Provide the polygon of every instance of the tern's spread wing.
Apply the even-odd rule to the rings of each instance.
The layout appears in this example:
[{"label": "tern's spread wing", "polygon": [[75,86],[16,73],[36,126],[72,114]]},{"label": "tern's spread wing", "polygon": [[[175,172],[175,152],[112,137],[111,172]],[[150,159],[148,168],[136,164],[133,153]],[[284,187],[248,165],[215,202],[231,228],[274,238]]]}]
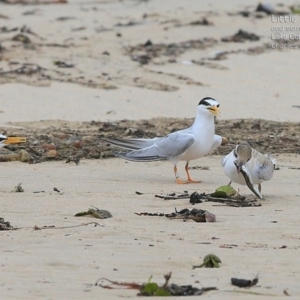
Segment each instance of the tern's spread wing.
[{"label": "tern's spread wing", "polygon": [[148,147],[142,149],[136,150],[131,151],[127,153],[116,153],[116,155],[128,160],[137,161],[146,161],[165,160],[172,159],[183,154],[194,144],[195,140],[194,136],[192,134],[188,134],[176,132],[170,134],[163,138],[159,139],[152,145]]}]

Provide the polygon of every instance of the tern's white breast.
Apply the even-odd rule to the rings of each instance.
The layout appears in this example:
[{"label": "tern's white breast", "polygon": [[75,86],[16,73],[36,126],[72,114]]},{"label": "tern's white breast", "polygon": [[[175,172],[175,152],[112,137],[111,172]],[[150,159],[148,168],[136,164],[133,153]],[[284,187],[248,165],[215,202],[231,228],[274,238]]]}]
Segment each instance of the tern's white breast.
[{"label": "tern's white breast", "polygon": [[213,122],[208,122],[208,124],[202,124],[202,126],[195,126],[191,127],[191,133],[194,137],[195,138],[195,142],[184,154],[180,156],[179,160],[183,160],[187,161],[200,158],[201,157],[207,155],[210,151],[214,141],[214,120],[211,121]]}]

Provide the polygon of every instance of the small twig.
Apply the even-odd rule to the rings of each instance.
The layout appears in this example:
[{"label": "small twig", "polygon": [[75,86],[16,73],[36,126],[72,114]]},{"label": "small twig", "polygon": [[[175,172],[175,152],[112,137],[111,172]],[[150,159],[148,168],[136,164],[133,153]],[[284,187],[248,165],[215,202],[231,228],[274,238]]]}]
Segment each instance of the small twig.
[{"label": "small twig", "polygon": [[18,185],[14,187],[14,189],[10,192],[14,193],[12,192],[24,192],[24,189],[22,187],[22,183],[19,183]]},{"label": "small twig", "polygon": [[[119,282],[110,280],[106,278],[100,278],[96,281],[95,286],[99,286],[105,288],[112,289],[114,288],[110,286],[112,285],[122,286],[125,288],[130,289],[135,289],[139,290],[141,287],[142,286],[136,283],[124,282]],[[111,285],[105,285],[99,284],[99,280],[100,282],[101,280],[105,280],[108,281]]]},{"label": "small twig", "polygon": [[164,274],[165,281],[164,285],[161,287],[164,289],[168,288],[167,287],[172,274],[172,272],[169,273],[165,275]]},{"label": "small twig", "polygon": [[[40,227],[35,226],[34,228],[35,230],[50,229],[64,229],[80,227],[89,225],[93,224],[95,228],[96,227],[99,226],[99,227],[103,227],[103,225],[98,224],[100,223],[94,222],[90,222],[88,223],[84,223],[82,224],[69,226],[55,227],[52,226],[46,227],[45,226],[40,228]],[[25,228],[29,228],[27,227],[22,227]]]},{"label": "small twig", "polygon": [[169,200],[184,199],[189,199],[190,197],[190,195],[188,194],[183,194],[176,196],[160,195],[155,195],[155,197],[164,199],[165,200]]},{"label": "small twig", "polygon": [[95,227],[99,226],[102,227],[104,226],[96,222],[88,222],[90,223],[85,223],[78,225],[67,226],[59,227],[51,226],[47,226],[39,227],[35,225],[34,227],[16,227],[8,229],[8,230],[12,230],[29,229],[39,230],[48,229],[63,229],[74,228],[78,227],[87,226],[93,224],[94,224],[94,228]]}]

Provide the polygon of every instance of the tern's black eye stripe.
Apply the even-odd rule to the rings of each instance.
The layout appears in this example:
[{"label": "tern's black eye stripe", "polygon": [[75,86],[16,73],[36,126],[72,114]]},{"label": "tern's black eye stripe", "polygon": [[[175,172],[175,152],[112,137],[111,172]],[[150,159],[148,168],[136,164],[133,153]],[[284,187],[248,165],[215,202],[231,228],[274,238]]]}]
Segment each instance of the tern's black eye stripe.
[{"label": "tern's black eye stripe", "polygon": [[4,141],[5,140],[7,139],[5,138],[0,137],[0,142]]},{"label": "tern's black eye stripe", "polygon": [[234,153],[233,153],[236,158],[237,158],[237,154],[235,150],[234,149]]}]

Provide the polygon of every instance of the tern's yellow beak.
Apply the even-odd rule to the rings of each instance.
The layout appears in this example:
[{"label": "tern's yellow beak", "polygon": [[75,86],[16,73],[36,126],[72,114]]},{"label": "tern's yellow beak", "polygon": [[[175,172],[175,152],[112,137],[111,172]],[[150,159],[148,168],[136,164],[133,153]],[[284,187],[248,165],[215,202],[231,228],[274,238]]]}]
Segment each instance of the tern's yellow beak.
[{"label": "tern's yellow beak", "polygon": [[8,138],[4,140],[3,143],[7,145],[10,144],[15,144],[24,143],[26,142],[26,138],[22,137],[6,137]]},{"label": "tern's yellow beak", "polygon": [[216,106],[215,105],[207,107],[207,111],[208,109],[213,115],[218,116],[220,115],[220,109]]}]

